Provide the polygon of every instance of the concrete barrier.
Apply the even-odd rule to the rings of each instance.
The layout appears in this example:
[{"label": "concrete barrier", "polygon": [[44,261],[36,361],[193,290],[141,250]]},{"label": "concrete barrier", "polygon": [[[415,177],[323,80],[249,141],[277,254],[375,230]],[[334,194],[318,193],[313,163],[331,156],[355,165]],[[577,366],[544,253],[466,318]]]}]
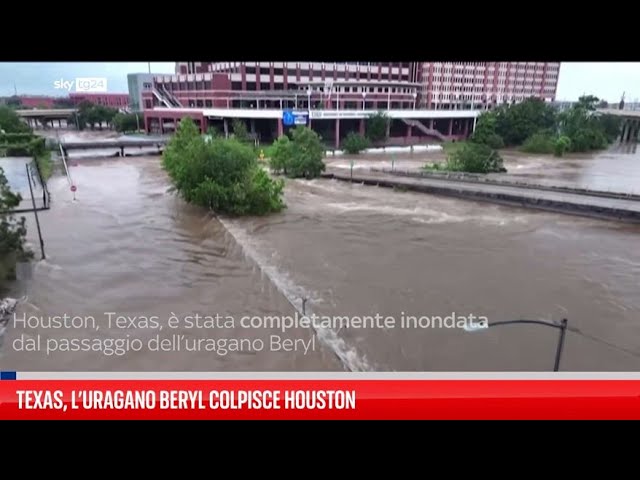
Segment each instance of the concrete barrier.
[{"label": "concrete barrier", "polygon": [[[430,183],[426,181],[388,178],[362,175],[362,174],[353,175],[334,172],[324,173],[323,177],[344,181],[388,188],[449,196],[464,199],[485,201],[510,206],[522,207],[601,219],[622,221],[633,223],[640,223],[640,204],[632,201],[628,202],[617,199],[610,199],[609,205],[606,204],[607,199],[593,196],[593,203],[582,197],[579,202],[571,193],[564,194],[567,198],[561,199],[557,198],[560,192],[553,192],[546,196],[544,191],[540,190],[538,196],[533,196],[531,191],[523,189],[523,194],[512,191],[517,188],[512,185],[506,186],[496,186],[495,190],[482,189],[474,190],[463,183],[456,184],[454,181],[447,185]],[[555,193],[556,198],[552,198]]]}]

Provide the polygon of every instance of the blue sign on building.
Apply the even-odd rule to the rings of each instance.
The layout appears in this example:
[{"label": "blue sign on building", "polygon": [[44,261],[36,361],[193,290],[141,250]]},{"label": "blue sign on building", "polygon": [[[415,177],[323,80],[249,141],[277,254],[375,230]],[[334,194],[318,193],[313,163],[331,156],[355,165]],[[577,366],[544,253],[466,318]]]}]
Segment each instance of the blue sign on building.
[{"label": "blue sign on building", "polygon": [[308,122],[308,112],[295,112],[291,110],[284,110],[282,119],[284,127],[285,126],[302,125],[306,125]]}]

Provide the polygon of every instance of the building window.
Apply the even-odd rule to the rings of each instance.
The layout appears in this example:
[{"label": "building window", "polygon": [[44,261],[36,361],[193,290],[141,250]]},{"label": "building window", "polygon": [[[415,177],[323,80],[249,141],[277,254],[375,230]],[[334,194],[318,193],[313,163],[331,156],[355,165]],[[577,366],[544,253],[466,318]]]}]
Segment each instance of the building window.
[{"label": "building window", "polygon": [[246,71],[246,74],[256,74],[256,67],[245,67]]},{"label": "building window", "polygon": [[205,99],[205,107],[210,108],[214,105],[212,105],[212,100],[207,99],[206,101]]}]

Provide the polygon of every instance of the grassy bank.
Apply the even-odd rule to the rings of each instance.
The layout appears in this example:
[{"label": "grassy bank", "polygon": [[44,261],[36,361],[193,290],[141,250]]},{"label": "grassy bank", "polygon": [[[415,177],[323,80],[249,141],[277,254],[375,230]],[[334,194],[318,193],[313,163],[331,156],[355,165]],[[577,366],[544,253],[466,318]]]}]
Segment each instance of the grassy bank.
[{"label": "grassy bank", "polygon": [[39,170],[42,177],[45,181],[49,179],[53,172],[53,161],[51,155],[51,151],[47,151],[35,157],[37,164]]}]

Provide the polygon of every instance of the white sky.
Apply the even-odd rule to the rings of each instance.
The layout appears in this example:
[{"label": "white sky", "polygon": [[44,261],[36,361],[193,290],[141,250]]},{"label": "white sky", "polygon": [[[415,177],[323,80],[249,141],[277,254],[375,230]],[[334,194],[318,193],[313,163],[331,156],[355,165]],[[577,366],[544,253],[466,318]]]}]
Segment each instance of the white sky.
[{"label": "white sky", "polygon": [[[108,91],[124,93],[128,91],[126,73],[147,72],[149,64],[144,62],[128,63],[124,62],[82,63],[55,63],[51,62],[33,63],[0,63],[0,96],[12,95],[16,89],[19,94],[62,95],[66,92],[54,89],[53,82],[60,79],[71,80],[77,77],[108,77]],[[623,92],[626,92],[626,100],[630,102],[640,98],[640,62],[628,62],[582,63],[566,62],[561,65],[557,95],[558,100],[575,100],[584,93],[595,95],[610,102],[618,102]],[[175,64],[171,62],[151,62],[152,73],[173,73]]]},{"label": "white sky", "polygon": [[640,101],[640,62],[587,62],[583,63],[573,62],[561,63],[556,99],[561,100],[575,100],[582,94],[592,94],[611,103],[617,103],[625,91],[625,98],[626,102]]}]

